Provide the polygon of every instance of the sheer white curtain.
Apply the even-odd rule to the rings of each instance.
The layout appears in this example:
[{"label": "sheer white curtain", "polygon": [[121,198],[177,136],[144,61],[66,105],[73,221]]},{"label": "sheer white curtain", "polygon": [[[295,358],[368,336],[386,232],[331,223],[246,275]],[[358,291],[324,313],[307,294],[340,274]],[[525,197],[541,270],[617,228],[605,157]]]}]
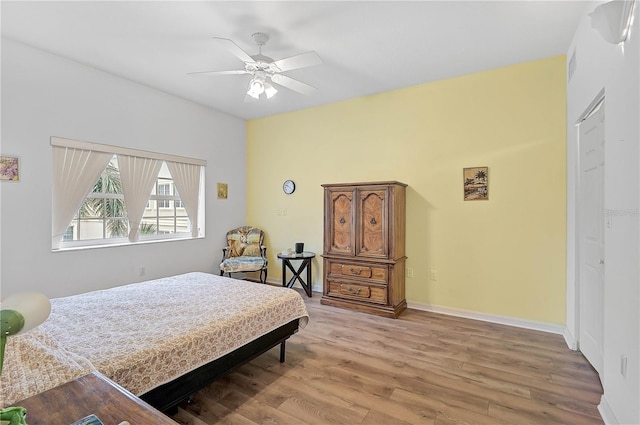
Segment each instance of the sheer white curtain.
[{"label": "sheer white curtain", "polygon": [[202,166],[198,165],[185,163],[166,161],[167,166],[175,184],[181,200],[184,206],[191,223],[192,237],[199,237],[198,215],[201,175]]},{"label": "sheer white curtain", "polygon": [[52,219],[52,248],[57,249],[71,221],[76,213],[113,156],[112,153],[99,152],[88,150],[57,146],[53,146]]},{"label": "sheer white curtain", "polygon": [[129,240],[132,242],[138,241],[139,229],[142,217],[163,161],[157,159],[137,157],[133,156],[118,154],[118,166],[123,189],[125,202],[129,224]]}]

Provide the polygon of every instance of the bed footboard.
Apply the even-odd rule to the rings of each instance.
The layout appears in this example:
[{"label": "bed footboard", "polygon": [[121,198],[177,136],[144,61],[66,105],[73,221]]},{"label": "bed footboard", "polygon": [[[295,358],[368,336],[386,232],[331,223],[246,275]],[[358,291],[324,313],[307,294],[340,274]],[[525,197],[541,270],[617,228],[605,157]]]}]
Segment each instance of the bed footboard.
[{"label": "bed footboard", "polygon": [[288,323],[227,354],[184,375],[172,381],[155,388],[139,397],[160,411],[166,412],[176,408],[180,402],[186,399],[200,389],[222,377],[236,368],[280,344],[280,363],[285,361],[285,342],[292,335],[297,332],[299,325],[299,318]]}]

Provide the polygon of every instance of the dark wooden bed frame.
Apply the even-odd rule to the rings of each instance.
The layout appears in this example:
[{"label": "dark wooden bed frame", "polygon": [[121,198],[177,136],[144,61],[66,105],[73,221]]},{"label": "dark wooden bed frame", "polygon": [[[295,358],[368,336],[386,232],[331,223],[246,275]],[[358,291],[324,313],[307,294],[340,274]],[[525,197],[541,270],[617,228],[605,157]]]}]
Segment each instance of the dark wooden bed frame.
[{"label": "dark wooden bed frame", "polygon": [[219,358],[167,383],[155,388],[140,396],[140,398],[159,410],[172,414],[177,411],[178,404],[209,384],[217,380],[241,365],[264,353],[280,343],[280,362],[285,362],[285,344],[287,339],[298,331],[299,318],[288,323]]}]

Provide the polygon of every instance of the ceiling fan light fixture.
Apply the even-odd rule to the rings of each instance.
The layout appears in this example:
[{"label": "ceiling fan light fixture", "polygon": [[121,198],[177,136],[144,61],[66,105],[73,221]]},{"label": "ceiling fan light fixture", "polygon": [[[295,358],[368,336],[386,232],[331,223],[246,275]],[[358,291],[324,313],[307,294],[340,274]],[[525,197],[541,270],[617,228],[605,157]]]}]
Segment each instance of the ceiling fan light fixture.
[{"label": "ceiling fan light fixture", "polygon": [[251,56],[231,40],[225,38],[213,37],[219,45],[227,49],[244,63],[244,69],[217,71],[206,71],[189,73],[189,75],[196,76],[208,75],[212,76],[249,74],[251,78],[245,96],[245,102],[252,102],[259,99],[263,93],[268,100],[277,94],[278,90],[271,84],[272,82],[282,87],[304,95],[311,95],[318,89],[281,73],[289,71],[321,64],[322,60],[315,51],[310,51],[275,61],[271,58],[262,54],[262,48],[269,39],[267,34],[258,32],[251,35],[258,46],[259,54]]},{"label": "ceiling fan light fixture", "polygon": [[249,88],[247,92],[248,95],[256,99],[258,99],[262,93],[264,93],[265,89],[265,85],[264,81],[259,78],[255,77],[257,78],[254,78],[250,81]]},{"label": "ceiling fan light fixture", "polygon": [[277,95],[278,90],[269,83],[265,83],[264,86],[264,91],[266,95],[267,99],[268,99],[272,98],[276,93]]}]

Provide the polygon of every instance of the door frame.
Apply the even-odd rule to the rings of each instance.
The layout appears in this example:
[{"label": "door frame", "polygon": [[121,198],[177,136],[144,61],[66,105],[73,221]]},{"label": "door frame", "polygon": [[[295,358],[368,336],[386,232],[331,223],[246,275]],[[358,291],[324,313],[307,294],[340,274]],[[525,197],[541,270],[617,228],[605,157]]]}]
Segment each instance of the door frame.
[{"label": "door frame", "polygon": [[[579,125],[596,110],[605,100],[605,91],[603,87],[585,109],[575,122],[573,128],[567,160],[567,278],[566,282],[567,288],[567,323],[564,337],[569,349],[578,350],[579,346],[580,324],[580,269],[581,265],[580,246],[581,235],[580,228],[580,152]],[[603,202],[605,197],[604,186],[603,188]]]}]

